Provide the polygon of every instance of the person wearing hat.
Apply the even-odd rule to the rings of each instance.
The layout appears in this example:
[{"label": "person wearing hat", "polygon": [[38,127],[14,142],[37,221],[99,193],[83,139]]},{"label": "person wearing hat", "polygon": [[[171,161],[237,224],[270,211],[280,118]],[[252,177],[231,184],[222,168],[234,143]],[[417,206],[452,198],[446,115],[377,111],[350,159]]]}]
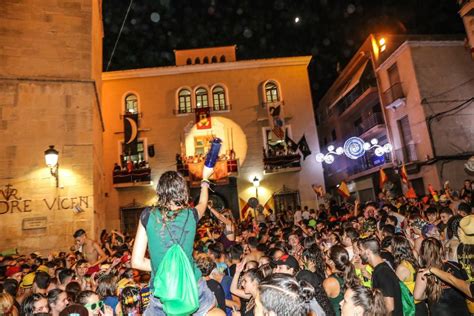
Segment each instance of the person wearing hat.
[{"label": "person wearing hat", "polygon": [[292,276],[296,275],[296,274],[300,269],[298,262],[295,257],[294,257],[290,255],[286,254],[282,256],[279,259],[274,262],[275,266],[273,270],[274,273],[280,273],[287,274]]},{"label": "person wearing hat", "polygon": [[459,223],[458,234],[460,242],[457,249],[457,253],[458,261],[466,272],[468,276],[468,280],[471,282],[474,282],[474,273],[473,269],[474,265],[474,215],[470,215],[463,218]]},{"label": "person wearing hat", "polygon": [[22,275],[21,268],[17,266],[9,266],[6,270],[5,274],[6,278],[10,278],[14,279],[20,283],[22,279]]},{"label": "person wearing hat", "polygon": [[31,272],[31,273],[26,274],[23,278],[20,284],[20,287],[24,289],[27,289],[32,288],[34,282],[35,276],[35,272]]}]

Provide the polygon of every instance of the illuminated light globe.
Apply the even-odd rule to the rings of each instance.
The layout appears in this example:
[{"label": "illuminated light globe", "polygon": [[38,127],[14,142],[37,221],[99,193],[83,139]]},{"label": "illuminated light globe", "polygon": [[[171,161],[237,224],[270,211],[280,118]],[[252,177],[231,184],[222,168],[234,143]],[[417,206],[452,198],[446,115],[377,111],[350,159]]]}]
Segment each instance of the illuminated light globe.
[{"label": "illuminated light globe", "polygon": [[371,144],[367,142],[366,141],[363,145],[363,149],[367,151],[368,150],[371,148]]},{"label": "illuminated light globe", "polygon": [[385,152],[383,148],[381,147],[377,147],[375,150],[375,155],[381,157],[379,156],[383,156]]},{"label": "illuminated light globe", "polygon": [[335,160],[333,155],[327,155],[324,159],[324,161],[328,164],[332,164],[334,161]]},{"label": "illuminated light globe", "polygon": [[330,151],[334,151],[335,147],[333,145],[330,145],[327,147],[328,151],[332,152]]},{"label": "illuminated light globe", "polygon": [[370,143],[373,145],[377,145],[378,144],[378,140],[376,138],[372,138],[374,139],[371,139]]},{"label": "illuminated light globe", "polygon": [[336,154],[341,155],[344,153],[344,149],[342,147],[338,147],[337,149],[336,147]]},{"label": "illuminated light globe", "polygon": [[323,163],[324,159],[325,155],[321,153],[318,153],[316,156],[316,161],[321,163],[322,161]]},{"label": "illuminated light globe", "polygon": [[361,138],[357,137],[352,137],[348,139],[347,139],[344,144],[344,152],[347,157],[351,159],[357,159],[361,157],[365,154],[366,151],[364,147],[364,142]]},{"label": "illuminated light globe", "polygon": [[384,145],[383,148],[384,152],[386,153],[390,153],[393,149],[392,145],[388,143]]}]

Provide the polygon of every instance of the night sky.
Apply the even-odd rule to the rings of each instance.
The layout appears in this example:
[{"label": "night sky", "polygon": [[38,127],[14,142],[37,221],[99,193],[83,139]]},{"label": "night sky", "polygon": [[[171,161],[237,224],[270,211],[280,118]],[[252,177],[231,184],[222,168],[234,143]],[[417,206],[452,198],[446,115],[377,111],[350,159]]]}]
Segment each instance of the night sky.
[{"label": "night sky", "polygon": [[[166,0],[134,0],[108,71],[174,65],[174,49],[199,48],[237,44],[237,60],[260,58],[306,55],[314,56],[310,67],[310,75],[314,102],[319,100],[337,76],[336,66],[339,62],[342,68],[370,33],[423,34],[464,34],[464,27],[458,13],[459,8],[456,0],[351,0]],[[104,36],[104,72],[106,68],[125,15],[130,4],[129,0],[103,0]],[[299,23],[294,22],[298,16]]]}]

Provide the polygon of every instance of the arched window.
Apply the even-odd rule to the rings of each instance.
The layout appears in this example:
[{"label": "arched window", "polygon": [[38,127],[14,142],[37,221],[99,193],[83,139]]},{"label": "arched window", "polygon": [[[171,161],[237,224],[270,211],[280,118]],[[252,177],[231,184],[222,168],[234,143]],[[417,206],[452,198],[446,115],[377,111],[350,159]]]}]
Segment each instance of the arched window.
[{"label": "arched window", "polygon": [[213,100],[213,109],[216,111],[223,110],[227,109],[226,108],[225,91],[222,86],[217,86],[212,90]]},{"label": "arched window", "polygon": [[204,88],[198,88],[196,91],[196,108],[202,108],[207,107],[209,106],[208,101],[208,93],[206,89]]},{"label": "arched window", "polygon": [[220,58],[220,62],[225,62],[226,60],[226,58],[223,54]]},{"label": "arched window", "polygon": [[191,94],[190,90],[187,89],[183,89],[179,91],[178,96],[178,112],[181,113],[189,113],[192,111],[191,100]]},{"label": "arched window", "polygon": [[217,63],[217,57],[216,56],[212,56],[211,61],[213,63]]},{"label": "arched window", "polygon": [[193,64],[192,63],[192,59],[190,58],[189,58],[186,60],[186,64],[189,65]]},{"label": "arched window", "polygon": [[200,64],[201,62],[199,57],[195,58],[195,64]]},{"label": "arched window", "polygon": [[128,113],[133,114],[137,114],[138,112],[138,100],[136,95],[134,94],[128,94],[125,98],[125,112]]},{"label": "arched window", "polygon": [[208,64],[209,63],[209,59],[206,55],[206,57],[204,57],[203,62],[204,64]]},{"label": "arched window", "polygon": [[266,102],[268,102],[268,103],[280,101],[280,98],[278,89],[277,85],[273,82],[269,82],[265,84],[265,92]]}]

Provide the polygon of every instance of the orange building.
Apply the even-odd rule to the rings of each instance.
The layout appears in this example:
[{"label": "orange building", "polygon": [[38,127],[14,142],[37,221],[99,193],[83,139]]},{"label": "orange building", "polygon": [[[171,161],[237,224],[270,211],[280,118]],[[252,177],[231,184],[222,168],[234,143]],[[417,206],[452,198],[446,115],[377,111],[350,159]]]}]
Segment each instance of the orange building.
[{"label": "orange building", "polygon": [[[143,207],[151,205],[155,202],[155,187],[159,177],[165,170],[179,170],[188,177],[192,195],[196,198],[198,191],[192,170],[202,168],[201,156],[207,152],[210,139],[217,137],[222,139],[221,159],[218,163],[222,178],[218,180],[213,198],[219,203],[234,210],[235,217],[249,198],[257,196],[262,205],[266,204],[279,211],[287,206],[306,205],[313,207],[318,203],[312,185],[324,185],[321,165],[314,160],[315,152],[319,146],[315,123],[307,69],[311,56],[236,61],[235,46],[175,51],[176,66],[129,70],[103,73],[102,97],[104,106],[104,156],[107,199],[105,212],[108,220],[108,226],[131,231],[135,229],[137,216]],[[312,153],[304,159],[302,154],[288,138],[297,143],[304,136]],[[134,139],[137,143],[131,151],[128,143]]]}]

